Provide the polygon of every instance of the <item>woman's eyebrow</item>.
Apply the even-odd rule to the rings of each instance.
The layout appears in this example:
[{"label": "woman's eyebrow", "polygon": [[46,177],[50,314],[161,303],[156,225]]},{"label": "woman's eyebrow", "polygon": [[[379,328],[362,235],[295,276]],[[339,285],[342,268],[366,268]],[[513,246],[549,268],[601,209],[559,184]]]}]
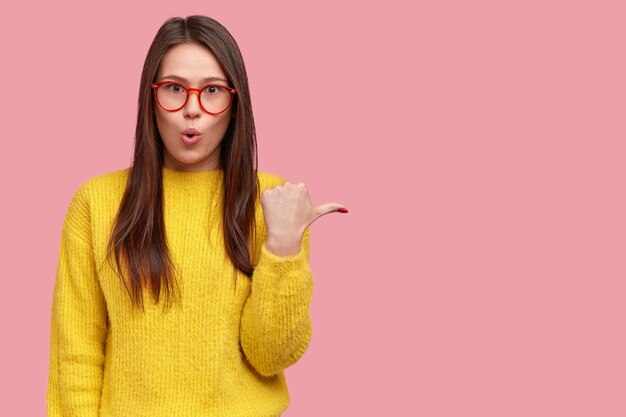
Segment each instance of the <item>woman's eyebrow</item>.
[{"label": "woman's eyebrow", "polygon": [[[213,76],[209,76],[211,77],[206,77],[201,80],[202,82],[213,81],[218,81],[229,82],[225,79],[220,77]],[[175,75],[167,75],[162,77],[163,78],[171,78],[176,79],[180,81],[186,82],[190,82],[186,79],[182,77]]]}]

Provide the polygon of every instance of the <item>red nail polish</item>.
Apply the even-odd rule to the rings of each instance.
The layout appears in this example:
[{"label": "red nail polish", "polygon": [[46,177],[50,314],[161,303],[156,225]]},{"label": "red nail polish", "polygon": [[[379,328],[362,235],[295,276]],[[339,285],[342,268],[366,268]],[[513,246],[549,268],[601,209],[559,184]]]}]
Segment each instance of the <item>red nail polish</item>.
[{"label": "red nail polish", "polygon": [[348,210],[344,208],[341,208],[336,211],[343,213],[347,213],[348,211]]}]

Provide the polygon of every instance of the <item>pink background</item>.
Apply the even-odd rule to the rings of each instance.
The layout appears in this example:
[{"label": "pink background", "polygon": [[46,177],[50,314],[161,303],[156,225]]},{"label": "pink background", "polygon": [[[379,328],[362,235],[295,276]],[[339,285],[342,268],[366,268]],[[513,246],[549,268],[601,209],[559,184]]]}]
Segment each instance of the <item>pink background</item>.
[{"label": "pink background", "polygon": [[48,366],[50,306],[63,216],[76,187],[89,177],[130,165],[140,71],[150,43],[160,25],[169,17],[203,13],[225,24],[238,42],[247,65],[259,142],[259,168],[306,184],[314,203],[341,202],[351,211],[347,214],[331,213],[313,224],[311,264],[316,284],[312,307],[314,334],[308,352],[287,373],[293,403],[283,416],[626,416],[625,259],[626,244],[625,151],[625,10],[621,1],[493,1],[407,2],[253,2],[165,1],[104,3],[24,2],[1,6],[2,78],[2,239],[0,416],[44,416]]}]

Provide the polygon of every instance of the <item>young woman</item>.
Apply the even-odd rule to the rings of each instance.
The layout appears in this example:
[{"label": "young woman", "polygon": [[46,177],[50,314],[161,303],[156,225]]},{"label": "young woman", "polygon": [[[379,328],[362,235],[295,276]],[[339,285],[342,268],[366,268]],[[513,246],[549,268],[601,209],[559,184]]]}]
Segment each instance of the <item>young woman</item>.
[{"label": "young woman", "polygon": [[239,48],[229,32],[216,21],[204,16],[168,19],[159,30],[147,54],[141,77],[133,166],[92,177],[77,188],[64,219],[52,304],[47,412],[48,417],[138,417],[279,416],[291,402],[283,371],[302,357],[311,339],[310,303],[314,284],[309,263],[309,226],[319,217],[332,212],[347,212],[338,202],[313,206],[304,183],[291,183],[279,176],[257,170],[255,130],[245,67]]}]

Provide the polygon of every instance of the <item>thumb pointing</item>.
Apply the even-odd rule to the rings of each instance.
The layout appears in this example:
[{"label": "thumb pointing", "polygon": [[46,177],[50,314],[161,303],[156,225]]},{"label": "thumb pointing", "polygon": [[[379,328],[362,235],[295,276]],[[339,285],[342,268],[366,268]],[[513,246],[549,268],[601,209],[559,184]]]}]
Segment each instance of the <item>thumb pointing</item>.
[{"label": "thumb pointing", "polygon": [[318,217],[321,216],[334,212],[339,211],[337,212],[347,213],[348,211],[342,204],[336,203],[328,203],[317,206],[316,211],[318,215]]}]

